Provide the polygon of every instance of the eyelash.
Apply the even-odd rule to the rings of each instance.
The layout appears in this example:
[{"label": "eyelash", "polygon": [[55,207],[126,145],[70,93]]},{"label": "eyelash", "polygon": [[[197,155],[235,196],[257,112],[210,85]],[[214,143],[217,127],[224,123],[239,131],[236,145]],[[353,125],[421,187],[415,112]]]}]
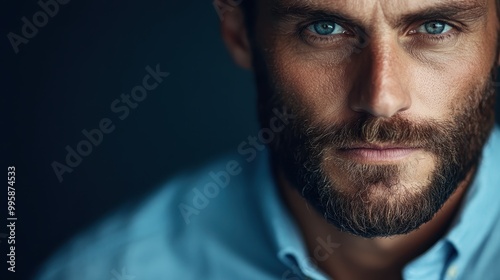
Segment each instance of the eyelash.
[{"label": "eyelash", "polygon": [[[315,21],[304,24],[298,29],[298,35],[304,40],[309,43],[316,44],[331,44],[342,39],[342,37],[352,37],[350,38],[358,37],[354,31],[344,25],[333,20],[327,19],[321,19]],[[441,34],[434,34],[436,35],[420,33],[411,34],[411,36],[417,36],[432,43],[436,44],[445,41],[460,32],[460,28],[456,25],[444,20],[436,19],[438,20],[428,20],[419,24],[417,27],[412,29],[413,30],[429,22],[438,21],[448,25],[453,29],[445,33]],[[346,30],[347,34],[340,34],[332,36],[323,36],[314,34],[308,30],[308,27],[314,24],[326,21],[330,21],[334,23],[339,25]]]},{"label": "eyelash", "polygon": [[[299,27],[298,35],[303,38],[303,39],[312,43],[319,43],[324,44],[333,43],[337,41],[342,39],[342,37],[356,37],[355,33],[349,28],[333,20],[325,19],[322,19],[307,23],[306,23]],[[308,27],[312,25],[321,22],[325,21],[330,21],[334,23],[339,25],[346,30],[348,34],[340,34],[333,36],[326,36],[316,35],[309,31]]]},{"label": "eyelash", "polygon": [[412,36],[419,36],[424,37],[424,39],[429,41],[433,43],[440,43],[449,39],[456,34],[456,29],[452,29],[452,30],[446,33],[442,34],[435,35],[425,34],[416,34]]},{"label": "eyelash", "polygon": [[[427,23],[432,22],[441,22],[451,27],[451,30],[445,33],[432,35],[433,34],[427,34],[419,33],[413,34],[410,36],[418,36],[422,37],[432,43],[440,43],[447,40],[454,36],[458,33],[461,32],[461,28],[455,24],[453,24],[445,20],[441,20],[440,19],[436,20],[429,20],[421,23],[416,27],[419,27]],[[411,29],[415,31],[416,28]]]}]

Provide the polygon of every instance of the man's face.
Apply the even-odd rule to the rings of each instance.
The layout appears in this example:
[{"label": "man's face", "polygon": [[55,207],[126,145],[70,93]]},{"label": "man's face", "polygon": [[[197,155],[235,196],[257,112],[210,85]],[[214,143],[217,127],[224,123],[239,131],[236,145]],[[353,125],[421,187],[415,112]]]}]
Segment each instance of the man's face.
[{"label": "man's face", "polygon": [[274,161],[290,183],[330,222],[343,231],[366,237],[385,236],[408,233],[431,219],[458,186],[478,163],[482,149],[494,123],[494,100],[493,81],[498,50],[498,20],[494,0],[270,0],[257,2],[253,34],[253,61],[259,92],[260,120],[268,124],[272,108],[287,106],[296,118],[278,137],[272,148]]}]

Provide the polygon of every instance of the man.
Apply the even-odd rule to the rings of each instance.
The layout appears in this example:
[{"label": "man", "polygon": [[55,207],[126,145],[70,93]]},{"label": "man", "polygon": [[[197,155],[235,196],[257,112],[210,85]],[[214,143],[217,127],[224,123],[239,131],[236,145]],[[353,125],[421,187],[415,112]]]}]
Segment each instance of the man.
[{"label": "man", "polygon": [[[223,14],[222,35],[235,61],[244,68],[253,69],[258,87],[259,116],[262,128],[258,135],[238,147],[239,155],[230,156],[199,171],[173,180],[159,192],[135,208],[120,212],[70,245],[49,263],[39,279],[410,279],[500,279],[500,202],[500,131],[494,127],[494,82],[499,61],[499,3],[494,0],[255,0],[249,1]],[[269,157],[262,153],[263,144],[269,144]]]}]

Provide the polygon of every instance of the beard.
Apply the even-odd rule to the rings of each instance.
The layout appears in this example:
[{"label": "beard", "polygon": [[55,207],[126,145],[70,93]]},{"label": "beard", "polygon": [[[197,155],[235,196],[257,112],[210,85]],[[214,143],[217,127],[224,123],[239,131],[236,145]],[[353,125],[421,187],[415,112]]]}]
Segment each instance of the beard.
[{"label": "beard", "polygon": [[[259,99],[259,119],[263,127],[271,121],[273,108],[287,108],[294,117],[283,131],[277,133],[275,139],[270,145],[271,157],[275,170],[282,171],[287,182],[299,191],[304,198],[330,223],[341,231],[367,238],[382,237],[409,233],[432,219],[458,187],[480,162],[482,150],[494,126],[494,112],[495,94],[493,83],[496,73],[493,68],[490,76],[465,95],[464,100],[457,102],[452,109],[453,113],[448,120],[432,120],[412,121],[399,115],[386,119],[374,117],[368,114],[358,114],[357,118],[341,123],[322,125],[313,122],[307,109],[287,97],[295,94],[283,91],[279,84],[270,82],[263,61],[254,61]],[[420,148],[430,158],[432,167],[427,170],[419,165],[419,160],[396,164],[365,164],[338,156],[339,151],[361,144],[388,143]],[[407,178],[417,171],[424,174],[425,179],[411,182]]]}]

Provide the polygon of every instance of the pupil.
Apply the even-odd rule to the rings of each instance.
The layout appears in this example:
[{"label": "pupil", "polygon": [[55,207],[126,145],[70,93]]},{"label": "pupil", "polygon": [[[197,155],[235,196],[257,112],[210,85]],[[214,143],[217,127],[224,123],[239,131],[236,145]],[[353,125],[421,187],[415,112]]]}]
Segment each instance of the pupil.
[{"label": "pupil", "polygon": [[334,29],[333,25],[329,23],[321,23],[317,25],[316,30],[319,34],[324,35],[326,35],[332,33]]},{"label": "pupil", "polygon": [[438,22],[427,23],[427,32],[431,33],[432,34],[437,34],[442,33],[445,27],[443,23]]}]

